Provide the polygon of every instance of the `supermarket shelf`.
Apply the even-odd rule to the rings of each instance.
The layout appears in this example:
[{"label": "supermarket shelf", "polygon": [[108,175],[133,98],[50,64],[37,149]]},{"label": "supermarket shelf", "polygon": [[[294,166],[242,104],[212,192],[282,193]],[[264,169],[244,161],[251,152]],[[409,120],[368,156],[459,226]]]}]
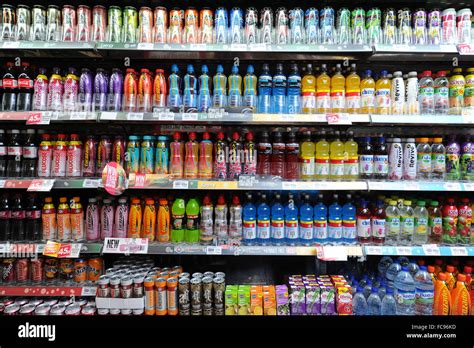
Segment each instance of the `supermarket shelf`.
[{"label": "supermarket shelf", "polygon": [[[43,253],[44,248],[46,244],[44,243],[32,243],[28,244],[24,243],[4,243],[4,242],[0,244],[0,253],[4,253],[13,257],[25,255],[39,254]],[[101,243],[82,243],[81,254],[96,254],[101,252],[103,244]]]},{"label": "supermarket shelf", "polygon": [[14,285],[10,286],[0,286],[0,296],[32,296],[36,297],[77,296],[96,296],[97,286],[58,286],[46,285],[42,286],[22,285]]},{"label": "supermarket shelf", "polygon": [[95,189],[99,187],[101,183],[101,179],[97,178],[77,178],[37,179],[10,179],[0,180],[0,189],[27,189],[31,186],[34,181],[40,185],[35,188],[29,191],[36,191],[45,192],[50,191],[48,184],[51,180],[55,180],[52,186],[52,189]]},{"label": "supermarket shelf", "polygon": [[25,121],[31,125],[46,125],[52,122],[63,122],[92,121],[96,122],[99,117],[99,113],[95,112],[63,112],[41,111],[30,111],[28,112],[0,112],[0,121]]},{"label": "supermarket shelf", "polygon": [[91,42],[66,42],[62,41],[54,42],[30,41],[4,41],[0,43],[0,49],[28,49],[49,50],[53,49],[68,50],[93,50],[95,47],[95,43]]},{"label": "supermarket shelf", "polygon": [[437,181],[368,181],[368,191],[380,191],[378,190],[386,191],[445,191],[450,192],[455,191],[459,192],[468,191],[474,191],[474,183],[453,182]]},{"label": "supermarket shelf", "polygon": [[394,45],[376,44],[374,47],[374,53],[370,60],[385,60],[389,58],[403,59],[408,61],[445,60],[449,57],[458,55],[458,48],[454,45],[408,45],[398,44]]},{"label": "supermarket shelf", "polygon": [[469,110],[465,110],[462,115],[379,115],[371,114],[370,116],[372,124],[383,124],[414,125],[421,125],[425,124],[432,125],[458,125],[462,124],[465,125],[474,124],[474,111]]},{"label": "supermarket shelf", "polygon": [[376,255],[399,256],[469,256],[474,256],[474,247],[452,246],[443,246],[431,245],[418,246],[363,246],[364,255]]}]

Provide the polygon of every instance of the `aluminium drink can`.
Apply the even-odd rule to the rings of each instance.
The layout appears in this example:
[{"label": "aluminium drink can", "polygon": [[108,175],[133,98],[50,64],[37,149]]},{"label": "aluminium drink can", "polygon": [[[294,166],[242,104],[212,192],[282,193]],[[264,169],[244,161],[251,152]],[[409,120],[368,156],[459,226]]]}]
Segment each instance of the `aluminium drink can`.
[{"label": "aluminium drink can", "polygon": [[46,41],[60,41],[61,16],[61,12],[58,6],[53,5],[49,5],[47,11],[47,16]]},{"label": "aluminium drink can", "polygon": [[154,33],[153,42],[156,43],[166,43],[168,22],[168,16],[167,9],[164,7],[156,7],[154,10]]},{"label": "aluminium drink can", "polygon": [[317,44],[319,40],[318,38],[319,26],[319,13],[317,9],[313,7],[308,9],[307,8],[305,15],[305,24],[306,42],[309,44]]},{"label": "aluminium drink can", "polygon": [[69,5],[64,5],[61,12],[62,18],[62,31],[61,40],[65,42],[74,42],[75,38],[75,31],[77,23],[76,12],[74,7]]},{"label": "aluminium drink can", "polygon": [[20,41],[29,40],[29,36],[31,21],[31,12],[30,7],[23,5],[18,5],[16,9],[16,40]]},{"label": "aluminium drink can", "polygon": [[139,33],[138,42],[143,43],[153,43],[153,11],[148,7],[141,7],[139,13]]},{"label": "aluminium drink can", "polygon": [[10,5],[4,4],[1,8],[1,33],[0,40],[6,41],[15,40],[15,31],[16,17],[15,8]]},{"label": "aluminium drink can", "polygon": [[227,9],[226,9],[222,7],[218,7],[215,13],[215,31],[216,43],[222,44],[227,43],[228,27],[229,26],[228,15]]},{"label": "aluminium drink can", "polygon": [[131,6],[125,6],[123,13],[123,43],[137,43],[138,19],[138,13],[136,8]]},{"label": "aluminium drink can", "polygon": [[103,42],[101,41],[106,41],[107,18],[107,12],[104,6],[97,5],[93,7],[92,14],[92,41]]},{"label": "aluminium drink can", "polygon": [[76,41],[81,42],[86,42],[90,41],[91,26],[92,18],[90,6],[80,5],[77,10],[77,36]]},{"label": "aluminium drink can", "polygon": [[251,7],[246,9],[245,18],[245,43],[250,44],[256,44],[258,39],[258,12],[256,8],[255,7]]},{"label": "aluminium drink can", "polygon": [[305,13],[301,8],[297,7],[289,11],[290,27],[290,43],[295,44],[304,44],[304,25]]},{"label": "aluminium drink can", "polygon": [[266,7],[261,10],[260,16],[261,34],[261,43],[272,44],[273,42],[273,34],[274,28],[273,15],[273,11],[270,7]]},{"label": "aluminium drink can", "polygon": [[110,6],[108,12],[108,41],[117,43],[122,42],[122,34],[123,20],[122,11],[120,7],[116,6]]},{"label": "aluminium drink can", "polygon": [[235,7],[231,9],[230,14],[230,43],[233,44],[239,44],[243,43],[243,29],[244,25],[243,12],[241,8]]},{"label": "aluminium drink can", "polygon": [[31,41],[46,41],[46,11],[44,7],[40,5],[34,5],[32,9],[32,21],[30,37]]},{"label": "aluminium drink can", "polygon": [[195,7],[190,7],[185,10],[184,19],[184,43],[198,43],[198,33],[199,25],[198,20],[199,14]]},{"label": "aluminium drink can", "polygon": [[213,17],[213,11],[209,8],[202,8],[199,15],[200,31],[200,43],[210,44],[213,43],[214,26],[213,25],[214,22]]}]

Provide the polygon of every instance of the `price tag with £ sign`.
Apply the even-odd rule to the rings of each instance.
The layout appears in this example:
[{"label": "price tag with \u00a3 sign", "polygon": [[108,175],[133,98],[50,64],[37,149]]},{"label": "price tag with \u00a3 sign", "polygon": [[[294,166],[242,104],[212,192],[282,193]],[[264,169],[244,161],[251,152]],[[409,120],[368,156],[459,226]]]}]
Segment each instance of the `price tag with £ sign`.
[{"label": "price tag with \u00a3 sign", "polygon": [[49,112],[31,112],[28,114],[28,118],[26,122],[27,125],[49,125],[51,120],[51,113]]},{"label": "price tag with \u00a3 sign", "polygon": [[54,186],[55,180],[56,179],[34,179],[30,184],[27,190],[29,192],[47,192],[51,191],[52,187]]},{"label": "price tag with \u00a3 sign", "polygon": [[173,182],[173,189],[188,189],[189,185],[189,181],[185,180],[176,180],[174,181]]},{"label": "price tag with \u00a3 sign", "polygon": [[347,248],[343,246],[328,246],[324,245],[326,246],[316,246],[317,256],[318,259],[325,261],[347,261],[348,256],[347,253]]}]

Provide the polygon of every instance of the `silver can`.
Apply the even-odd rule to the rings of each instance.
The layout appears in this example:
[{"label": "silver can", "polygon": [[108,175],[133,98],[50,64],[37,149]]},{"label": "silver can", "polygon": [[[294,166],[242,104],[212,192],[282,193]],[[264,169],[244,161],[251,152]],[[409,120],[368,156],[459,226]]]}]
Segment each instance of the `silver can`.
[{"label": "silver can", "polygon": [[30,38],[33,41],[46,41],[46,11],[44,7],[40,5],[34,5],[32,11],[32,22]]},{"label": "silver can", "polygon": [[59,41],[60,39],[61,16],[61,13],[59,7],[54,5],[50,5],[49,7],[48,5],[47,16],[47,22],[46,41]]},{"label": "silver can", "polygon": [[15,40],[15,33],[14,29],[16,24],[16,15],[14,6],[4,4],[1,8],[1,33],[0,40],[8,41]]},{"label": "silver can", "polygon": [[16,40],[21,41],[29,40],[29,36],[31,21],[31,11],[30,7],[23,5],[18,5],[16,9],[16,16],[17,20],[16,31]]},{"label": "silver can", "polygon": [[261,43],[272,44],[273,42],[273,12],[271,8],[267,7],[266,7],[261,10],[260,18],[261,30]]},{"label": "silver can", "polygon": [[250,44],[256,44],[258,39],[258,12],[256,8],[252,7],[246,9],[245,18],[245,43]]},{"label": "silver can", "polygon": [[44,316],[48,316],[50,315],[51,307],[49,304],[44,303],[37,306],[34,312],[35,315]]}]

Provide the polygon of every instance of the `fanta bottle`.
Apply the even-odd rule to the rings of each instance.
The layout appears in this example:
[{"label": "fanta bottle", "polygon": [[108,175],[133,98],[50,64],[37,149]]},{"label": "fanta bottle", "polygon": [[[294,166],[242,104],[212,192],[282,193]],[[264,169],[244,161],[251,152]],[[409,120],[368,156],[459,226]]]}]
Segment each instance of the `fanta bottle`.
[{"label": "fanta bottle", "polygon": [[131,238],[140,238],[141,231],[142,215],[142,210],[140,202],[140,199],[136,198],[134,198],[130,207],[129,218],[129,222],[128,237]]},{"label": "fanta bottle", "polygon": [[375,90],[375,103],[376,107],[375,114],[389,114],[391,111],[391,83],[388,77],[388,73],[386,70],[382,70],[380,79],[376,81]]},{"label": "fanta bottle", "polygon": [[156,218],[156,214],[154,200],[152,199],[147,199],[143,214],[143,229],[142,238],[148,238],[150,242],[154,241],[155,234]]},{"label": "fanta bottle", "polygon": [[360,76],[356,73],[356,64],[351,64],[351,70],[350,74],[346,77],[346,108],[348,113],[356,114],[360,112],[361,102],[361,83]]}]

